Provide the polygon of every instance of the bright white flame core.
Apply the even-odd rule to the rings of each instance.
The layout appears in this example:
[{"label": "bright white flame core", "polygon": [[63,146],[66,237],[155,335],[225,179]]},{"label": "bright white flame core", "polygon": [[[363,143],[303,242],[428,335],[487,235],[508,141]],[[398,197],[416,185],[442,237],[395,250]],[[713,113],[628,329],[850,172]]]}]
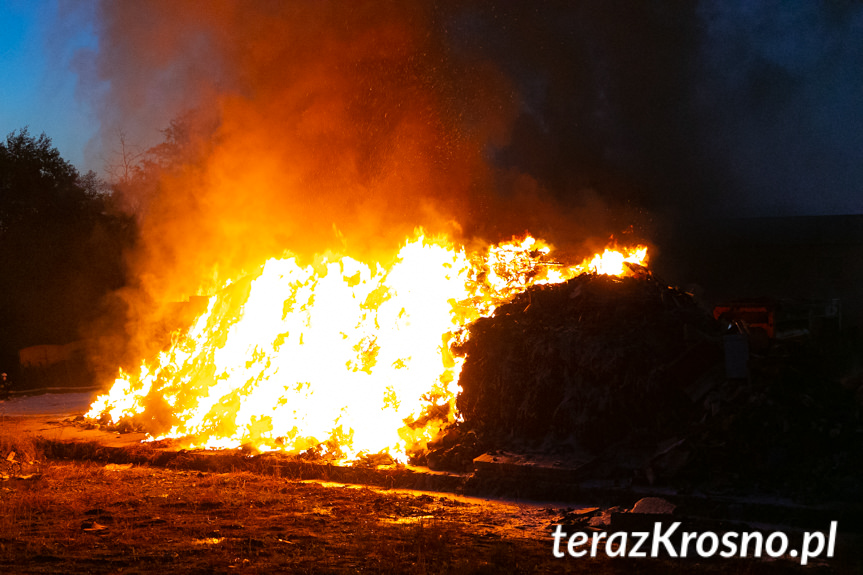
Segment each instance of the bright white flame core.
[{"label": "bright white flame core", "polygon": [[535,283],[558,283],[585,271],[623,274],[623,260],[643,263],[647,251],[621,253],[608,250],[600,258],[573,268],[550,268],[541,261],[550,249],[532,238],[491,247],[485,255],[471,258],[444,239],[428,240],[421,235],[401,248],[396,262],[388,269],[368,266],[348,257],[302,268],[293,257],[269,260],[250,285],[247,299],[233,294],[237,284],[210,298],[207,311],[154,362],[144,362],[137,377],[122,372],[109,393],[98,398],[86,416],[116,422],[128,417],[170,421],[170,428],[153,439],[186,437],[192,447],[232,447],[249,443],[262,450],[279,449],[295,452],[315,447],[338,458],[354,458],[360,453],[388,452],[400,461],[412,450],[420,449],[456,417],[454,406],[463,359],[450,354],[449,342],[467,337],[464,326]]}]

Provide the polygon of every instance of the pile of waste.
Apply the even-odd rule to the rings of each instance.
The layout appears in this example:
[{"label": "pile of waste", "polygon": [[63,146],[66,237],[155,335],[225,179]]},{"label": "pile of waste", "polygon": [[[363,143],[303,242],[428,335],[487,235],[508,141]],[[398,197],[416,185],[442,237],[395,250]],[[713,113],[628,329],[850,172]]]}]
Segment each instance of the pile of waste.
[{"label": "pile of waste", "polygon": [[460,380],[463,390],[458,399],[458,408],[472,429],[493,443],[516,447],[515,443],[536,445],[574,440],[594,452],[635,433],[644,438],[660,438],[677,431],[686,419],[686,387],[721,358],[718,327],[689,294],[662,284],[649,274],[621,278],[605,275],[583,274],[565,283],[534,287],[471,326],[469,339],[457,352],[467,357]]},{"label": "pile of waste", "polygon": [[560,456],[563,465],[579,464],[584,479],[612,479],[626,483],[660,484],[716,492],[765,492],[789,495],[797,499],[845,498],[863,494],[853,466],[863,459],[860,395],[836,367],[835,347],[807,341],[776,342],[748,358],[749,378],[727,378],[723,341],[727,326],[716,321],[690,294],[669,286],[646,271],[627,278],[584,274],[562,284],[535,286],[469,327],[470,338],[455,351],[465,357],[458,406],[464,420],[431,449],[426,462],[435,469],[471,470],[473,457],[498,449]]}]

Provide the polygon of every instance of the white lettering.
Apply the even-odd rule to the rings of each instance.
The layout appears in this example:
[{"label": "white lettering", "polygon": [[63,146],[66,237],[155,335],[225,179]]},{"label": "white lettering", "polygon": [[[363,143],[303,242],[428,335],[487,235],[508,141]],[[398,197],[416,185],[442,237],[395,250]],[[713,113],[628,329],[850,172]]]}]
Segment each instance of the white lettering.
[{"label": "white lettering", "polygon": [[588,537],[585,532],[576,532],[570,537],[568,544],[568,552],[573,557],[583,557],[587,553],[586,549],[579,551],[576,550],[576,548],[587,543]]},{"label": "white lettering", "polygon": [[[800,563],[802,565],[807,565],[810,558],[819,556],[822,552],[826,544],[824,534],[820,532],[816,532],[812,533],[806,532],[803,537],[802,549]],[[813,539],[817,539],[817,547],[815,550],[809,549]]]},{"label": "white lettering", "polygon": [[[768,555],[769,556],[775,558],[784,555],[788,546],[788,538],[783,532],[772,532],[767,538],[765,542],[765,549]],[[781,545],[779,549],[775,549],[773,544],[776,539],[780,541]]]},{"label": "white lettering", "polygon": [[[698,538],[696,545],[696,550],[699,556],[705,558],[712,557],[718,549],[719,545],[719,538],[715,533],[707,531],[701,534]],[[711,540],[711,546],[708,551],[704,547],[704,541],[708,539]]]},{"label": "white lettering", "polygon": [[659,554],[659,547],[660,543],[664,545],[665,549],[669,556],[675,558],[678,556],[670,541],[670,537],[674,532],[680,526],[680,522],[676,522],[672,523],[664,534],[662,532],[662,525],[660,522],[656,522],[654,526],[653,538],[651,556],[656,558]]},{"label": "white lettering", "polygon": [[562,532],[562,526],[558,524],[552,536],[554,540],[553,549],[553,555],[557,558],[562,558],[566,554],[559,550],[559,545],[562,538],[566,537],[566,533]]},{"label": "white lettering", "polygon": [[830,527],[829,537],[829,541],[827,553],[827,558],[832,558],[834,555],[835,542],[837,531],[838,525],[838,521],[832,521]]},{"label": "white lettering", "polygon": [[646,557],[646,553],[643,551],[639,551],[645,542],[649,538],[650,532],[633,532],[632,535],[635,541],[635,543],[630,552],[628,557]]},{"label": "white lettering", "polygon": [[756,557],[761,557],[763,545],[763,535],[759,532],[746,532],[748,533],[743,533],[741,543],[741,557],[746,557],[748,552],[748,545],[751,540],[755,539],[755,548],[752,554]]},{"label": "white lettering", "polygon": [[[682,524],[679,520],[669,524],[661,521],[655,521],[652,532],[637,532],[617,531],[610,533],[598,531],[580,531],[568,536],[561,525],[555,525],[552,534],[552,550],[554,558],[569,556],[579,558],[587,556],[596,557],[603,551],[608,558],[627,557],[635,558],[654,557],[684,558],[689,557],[709,558],[719,554],[722,558],[745,557],[762,558],[762,553],[771,558],[786,556],[799,559],[801,567],[810,564],[813,558],[822,557],[825,551],[828,558],[833,558],[839,522],[832,521],[828,532],[818,531],[803,533],[802,548],[789,549],[789,536],[781,531],[767,532],[752,531],[748,532],[730,531],[678,532]],[[560,549],[564,540],[568,542],[566,550]],[[649,553],[646,548],[648,540],[652,541]],[[676,545],[678,536],[680,543]]]},{"label": "white lettering", "polygon": [[689,545],[691,541],[697,539],[698,535],[697,533],[684,532],[682,535],[680,557],[687,557],[688,549]]},{"label": "white lettering", "polygon": [[595,532],[592,537],[591,552],[591,557],[597,557],[597,549],[600,541],[608,535],[604,532]]},{"label": "white lettering", "polygon": [[737,546],[734,540],[736,540],[739,534],[735,532],[727,532],[723,534],[722,543],[726,551],[720,552],[720,556],[724,558],[729,558],[735,556],[737,553]]},{"label": "white lettering", "polygon": [[[607,556],[610,557],[626,556],[627,546],[627,532],[623,531],[612,533],[607,539],[605,547]],[[617,548],[612,547],[612,543],[617,543]],[[621,541],[614,541],[617,539]]]}]

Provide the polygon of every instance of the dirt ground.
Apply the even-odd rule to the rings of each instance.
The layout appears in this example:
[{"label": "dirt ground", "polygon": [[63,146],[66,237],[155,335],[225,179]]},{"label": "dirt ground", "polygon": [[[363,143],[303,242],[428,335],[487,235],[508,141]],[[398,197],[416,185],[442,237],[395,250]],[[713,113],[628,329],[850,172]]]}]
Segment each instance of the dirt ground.
[{"label": "dirt ground", "polygon": [[[833,562],[800,567],[789,560],[717,559],[653,559],[553,557],[551,532],[578,505],[522,503],[461,497],[452,494],[380,489],[318,481],[302,481],[234,468],[211,471],[99,461],[86,455],[66,460],[43,450],[45,434],[55,441],[85,441],[91,438],[66,427],[58,428],[38,418],[26,420],[0,417],[0,573],[611,573],[699,572],[703,573],[858,572],[859,563]],[[129,443],[129,436],[120,436],[112,441]]]},{"label": "dirt ground", "polygon": [[475,505],[444,497],[380,493],[364,488],[287,481],[244,473],[208,473],[87,463],[55,463],[41,469],[28,468],[16,478],[2,482],[0,512],[0,570],[7,572],[63,573],[70,572],[116,573],[185,572],[461,572],[485,567],[494,572],[531,570],[550,555],[548,543],[542,541],[544,518],[539,510],[526,511],[507,505]]},{"label": "dirt ground", "polygon": [[363,487],[294,481],[240,472],[214,473],[86,462],[4,462],[0,494],[0,572],[11,573],[427,573],[610,573],[687,571],[753,573],[797,571],[791,564],[744,560],[703,563],[694,560],[553,558],[550,529],[562,510],[558,508],[459,498],[452,496],[374,490]]}]

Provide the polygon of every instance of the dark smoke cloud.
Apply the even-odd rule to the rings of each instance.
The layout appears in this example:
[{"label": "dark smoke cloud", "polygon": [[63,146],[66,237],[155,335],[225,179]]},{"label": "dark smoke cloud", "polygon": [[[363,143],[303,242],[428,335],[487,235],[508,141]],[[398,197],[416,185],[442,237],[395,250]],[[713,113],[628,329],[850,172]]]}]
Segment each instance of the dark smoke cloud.
[{"label": "dark smoke cloud", "polygon": [[513,125],[510,143],[492,153],[495,166],[532,177],[564,205],[578,205],[583,198],[595,195],[604,200],[610,213],[625,214],[621,219],[633,219],[632,209],[653,209],[680,201],[681,183],[689,179],[688,166],[681,161],[689,146],[687,97],[697,43],[698,20],[692,3],[571,2],[542,4],[507,2],[463,8],[452,16],[455,28],[449,36],[457,51],[485,54],[506,72],[518,88],[521,110]]},{"label": "dark smoke cloud", "polygon": [[[227,275],[281,249],[320,251],[344,240],[357,252],[374,253],[415,225],[495,239],[528,229],[568,245],[617,232],[631,223],[649,235],[651,216],[742,215],[859,212],[863,206],[863,105],[863,8],[855,3],[705,2],[450,2],[103,2],[100,6],[100,46],[94,60],[82,59],[102,121],[102,154],[116,147],[119,130],[143,146],[154,144],[170,120],[191,109],[217,128],[202,143],[198,170],[165,178],[144,227],[145,247],[138,264],[154,283],[177,267],[191,277],[206,275],[218,264]],[[157,288],[185,294],[192,285]]]},{"label": "dark smoke cloud", "polygon": [[855,2],[737,2],[705,3],[698,13],[703,30],[699,55],[702,65],[693,83],[700,130],[700,149],[713,173],[725,174],[718,178],[728,192],[723,207],[728,211],[756,215],[791,215],[863,213],[863,5]]},{"label": "dark smoke cloud", "polygon": [[593,188],[605,201],[636,205],[651,211],[703,216],[720,214],[730,216],[860,213],[863,207],[863,7],[859,3],[798,3],[738,1],[665,3],[583,2],[542,4],[508,3],[466,8],[451,18],[457,31],[449,35],[460,49],[486,53],[513,79],[522,100],[509,145],[495,152],[496,163],[531,175],[560,199],[567,200]]}]

